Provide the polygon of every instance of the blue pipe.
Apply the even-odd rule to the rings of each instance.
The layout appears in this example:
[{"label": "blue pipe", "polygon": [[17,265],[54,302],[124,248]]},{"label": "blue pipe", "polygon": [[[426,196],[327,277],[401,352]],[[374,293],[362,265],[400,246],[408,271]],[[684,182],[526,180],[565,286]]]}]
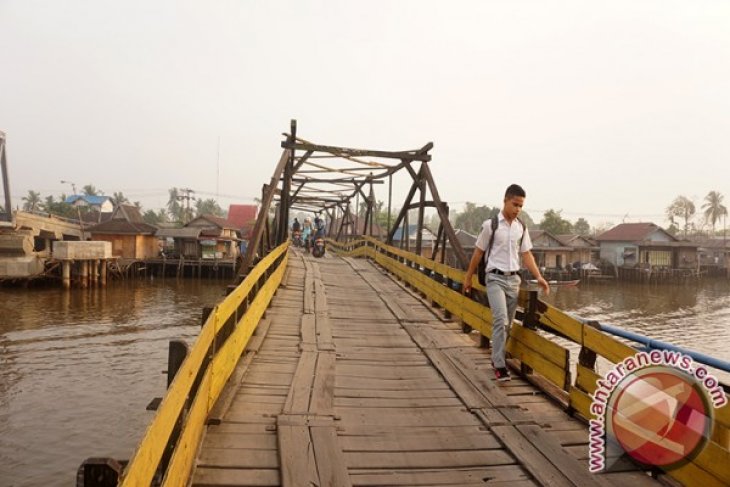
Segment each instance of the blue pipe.
[{"label": "blue pipe", "polygon": [[713,357],[706,354],[691,350],[658,340],[653,339],[615,326],[603,324],[599,324],[601,330],[613,335],[622,337],[641,344],[648,350],[654,349],[676,351],[689,356],[695,361],[726,372],[730,372],[730,362]]}]

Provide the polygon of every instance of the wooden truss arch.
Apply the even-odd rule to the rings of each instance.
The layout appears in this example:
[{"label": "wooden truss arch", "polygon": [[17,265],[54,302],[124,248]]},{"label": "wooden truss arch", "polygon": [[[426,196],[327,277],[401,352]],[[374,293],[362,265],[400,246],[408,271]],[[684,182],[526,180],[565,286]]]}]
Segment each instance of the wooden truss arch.
[{"label": "wooden truss arch", "polygon": [[[342,239],[346,230],[356,224],[356,235],[373,235],[375,200],[374,186],[388,183],[388,225],[386,243],[391,244],[398,229],[403,228],[401,245],[410,251],[408,211],[418,209],[417,232],[414,251],[420,255],[423,247],[424,213],[427,207],[435,208],[439,218],[439,227],[431,258],[435,260],[440,246],[442,262],[447,245],[451,246],[459,264],[465,269],[468,264],[468,259],[448,218],[449,212],[448,205],[441,199],[429,165],[433,143],[429,142],[419,149],[402,151],[391,151],[363,149],[316,144],[297,136],[297,121],[292,119],[289,133],[285,133],[281,146],[283,151],[270,181],[262,190],[261,209],[250,238],[240,271],[240,277],[245,276],[258,259],[289,238],[289,216],[291,210],[311,211],[325,214],[329,223],[327,233],[330,238]],[[408,173],[412,183],[399,213],[391,224],[392,192],[392,177],[398,173]],[[352,208],[360,197],[366,204],[365,216],[361,223],[354,218]],[[341,224],[336,229],[335,220]]]}]

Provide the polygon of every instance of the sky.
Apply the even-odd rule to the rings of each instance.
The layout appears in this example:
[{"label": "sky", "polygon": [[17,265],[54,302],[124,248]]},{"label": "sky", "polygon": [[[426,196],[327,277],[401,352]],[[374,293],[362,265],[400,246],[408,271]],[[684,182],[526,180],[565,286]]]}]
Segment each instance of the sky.
[{"label": "sky", "polygon": [[[412,1],[208,1],[0,0],[0,131],[6,132],[12,201],[17,206],[30,189],[45,195],[72,192],[61,180],[93,185],[110,195],[119,190],[148,209],[165,206],[170,187],[191,187],[200,198],[217,197],[224,208],[230,203],[251,203],[268,181],[281,153],[282,134],[296,118],[300,137],[322,144],[389,150],[415,149],[433,141],[431,168],[443,199],[457,209],[467,201],[496,206],[509,183],[519,183],[528,191],[525,209],[538,222],[546,209],[558,209],[571,221],[581,217],[596,225],[638,220],[665,224],[665,208],[680,194],[693,198],[699,209],[709,190],[730,193],[730,2],[722,1]],[[401,204],[409,185],[406,174],[395,182],[394,206]],[[376,187],[376,198],[386,199],[385,186]]]}]

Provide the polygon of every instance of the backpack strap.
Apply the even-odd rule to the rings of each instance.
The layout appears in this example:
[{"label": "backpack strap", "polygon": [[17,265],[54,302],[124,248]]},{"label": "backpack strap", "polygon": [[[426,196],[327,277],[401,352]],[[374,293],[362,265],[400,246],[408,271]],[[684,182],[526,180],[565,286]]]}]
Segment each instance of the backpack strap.
[{"label": "backpack strap", "polygon": [[[488,264],[488,260],[494,243],[495,234],[498,227],[498,215],[496,215],[491,218],[491,229],[492,231],[488,245],[487,253],[485,259],[485,265]],[[520,239],[520,250],[527,230],[525,224],[521,219],[517,218],[523,229],[523,234]]]},{"label": "backpack strap", "polygon": [[496,231],[498,227],[498,215],[494,215],[491,219],[491,229],[492,231],[489,242],[486,256],[484,260],[485,266],[488,264],[488,260],[494,243],[495,235]]}]

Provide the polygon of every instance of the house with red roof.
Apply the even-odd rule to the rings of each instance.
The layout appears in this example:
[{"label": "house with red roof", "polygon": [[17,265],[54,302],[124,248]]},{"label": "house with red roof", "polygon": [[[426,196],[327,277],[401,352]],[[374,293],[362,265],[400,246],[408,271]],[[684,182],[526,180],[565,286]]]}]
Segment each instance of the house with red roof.
[{"label": "house with red roof", "polygon": [[698,244],[694,242],[681,241],[654,223],[622,223],[595,237],[600,246],[600,258],[618,267],[633,267],[669,269],[696,269],[698,265]]},{"label": "house with red roof", "polygon": [[228,221],[233,224],[238,229],[243,240],[247,240],[250,238],[250,234],[255,224],[258,213],[258,206],[256,205],[231,204],[229,207],[228,216]]}]

